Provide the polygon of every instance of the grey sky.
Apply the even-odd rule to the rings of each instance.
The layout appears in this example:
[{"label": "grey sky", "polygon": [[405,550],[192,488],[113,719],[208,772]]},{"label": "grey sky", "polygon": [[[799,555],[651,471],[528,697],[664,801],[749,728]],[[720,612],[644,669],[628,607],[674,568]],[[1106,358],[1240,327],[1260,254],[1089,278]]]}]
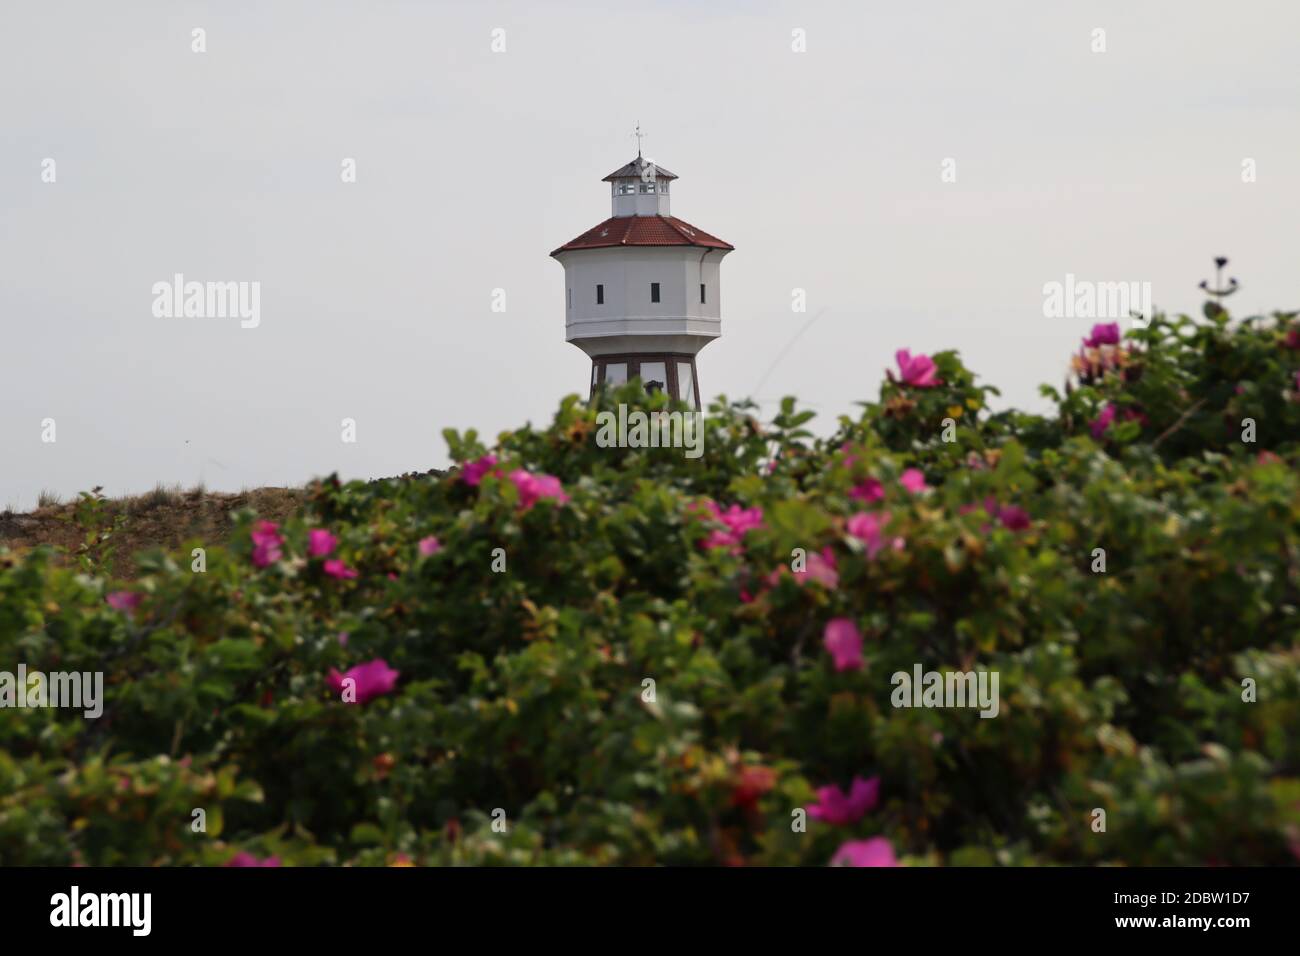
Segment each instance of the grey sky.
[{"label": "grey sky", "polygon": [[[823,425],[875,393],[896,348],[954,349],[1013,405],[1040,408],[1038,382],[1058,383],[1088,320],[1043,318],[1043,283],[1065,278],[1150,281],[1157,306],[1192,312],[1215,254],[1228,255],[1243,287],[1234,308],[1297,307],[1297,224],[1300,220],[1300,4],[1285,2],[692,3],[4,2],[0,14],[0,503],[29,509],[43,487],[68,495],[101,483],[111,495],[203,479],[213,490],[296,483],[337,469],[345,478],[390,475],[446,463],[442,427],[477,427],[482,435],[549,418],[564,393],[585,390],[589,360],[564,340],[563,270],[546,253],[610,215],[604,175],[635,156],[634,122],[648,131],[645,154],[677,173],[672,213],[736,245],[722,267],[723,336],[699,355],[704,394],[748,395],[781,349],[820,308],[828,310],[769,375],[761,399],[793,394],[816,407]],[[180,272],[188,279],[261,281],[261,326],[242,330],[237,319],[154,318],[152,284]],[[792,288],[807,289],[808,313],[790,312]],[[191,53],[191,28],[207,30],[207,53]],[[356,158],[358,182],[340,182],[342,158]],[[357,443],[339,440],[343,417],[357,420]],[[506,289],[508,312],[490,312],[492,289]],[[507,53],[489,51],[494,27],[506,29]],[[939,181],[943,158],[956,159],[957,182]],[[792,29],[807,30],[807,53],[791,52]],[[57,442],[41,443],[43,418],[57,420]],[[44,158],[57,161],[57,183],[40,182]],[[1257,161],[1258,182],[1240,180],[1245,157]],[[1106,30],[1106,53],[1090,52],[1095,27]]]}]

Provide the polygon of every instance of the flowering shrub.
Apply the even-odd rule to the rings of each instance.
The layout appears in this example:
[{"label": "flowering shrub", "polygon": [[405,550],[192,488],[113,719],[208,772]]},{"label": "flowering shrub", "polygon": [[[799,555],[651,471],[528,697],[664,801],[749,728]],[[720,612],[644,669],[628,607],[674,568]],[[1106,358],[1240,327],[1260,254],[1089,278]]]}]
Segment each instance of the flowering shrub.
[{"label": "flowering shrub", "polygon": [[[1231,322],[1217,306],[1203,320],[1157,318],[1142,331],[1093,330],[1053,416],[987,411],[989,393],[952,353],[899,357],[877,400],[823,441],[804,429],[812,414],[788,399],[772,423],[759,422],[750,403],[713,403],[701,459],[670,448],[599,448],[593,439],[597,411],[620,403],[666,406],[631,385],[586,405],[567,397],[549,428],[508,432],[489,450],[474,432],[446,435],[458,472],[416,481],[314,485],[304,514],[278,525],[244,513],[227,549],[207,541],[206,571],[167,553],[142,556],[132,583],[54,567],[47,552],[0,556],[0,670],[104,671],[106,701],[98,721],[71,709],[7,708],[0,723],[0,860],[13,864],[275,865],[352,864],[1283,864],[1300,852],[1300,385],[1295,315]],[[913,670],[997,671],[1002,702],[992,720],[966,708],[892,706],[890,675]]]}]

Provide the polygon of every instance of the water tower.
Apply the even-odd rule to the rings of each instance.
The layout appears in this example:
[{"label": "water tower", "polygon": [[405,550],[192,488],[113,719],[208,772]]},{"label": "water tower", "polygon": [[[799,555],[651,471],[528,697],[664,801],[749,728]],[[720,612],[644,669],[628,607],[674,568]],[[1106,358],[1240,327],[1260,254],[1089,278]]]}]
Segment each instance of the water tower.
[{"label": "water tower", "polygon": [[638,375],[649,390],[661,389],[699,409],[701,395],[696,365],[698,351],[721,334],[720,303],[720,263],[734,246],[670,215],[670,184],[679,177],[641,156],[639,149],[636,159],[603,178],[611,188],[612,216],[550,253],[565,267],[566,339],[584,351],[592,360],[590,391],[603,384],[614,386]]}]

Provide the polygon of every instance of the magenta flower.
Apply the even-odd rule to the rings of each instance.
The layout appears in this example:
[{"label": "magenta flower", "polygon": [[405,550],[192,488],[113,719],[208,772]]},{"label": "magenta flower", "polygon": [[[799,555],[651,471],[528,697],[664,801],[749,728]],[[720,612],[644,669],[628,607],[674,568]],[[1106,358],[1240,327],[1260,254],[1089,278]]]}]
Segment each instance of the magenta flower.
[{"label": "magenta flower", "polygon": [[122,591],[108,593],[106,600],[109,606],[117,610],[130,613],[139,606],[143,598],[142,594],[136,592]]},{"label": "magenta flower", "polygon": [[1090,428],[1092,436],[1095,440],[1101,440],[1113,421],[1118,411],[1117,406],[1113,403],[1108,403],[1098,417],[1091,423]]},{"label": "magenta flower", "polygon": [[495,467],[498,461],[495,455],[487,454],[474,461],[463,465],[461,472],[461,477],[469,486],[477,486],[485,475]]},{"label": "magenta flower", "polygon": [[924,475],[919,469],[911,468],[904,471],[900,479],[900,484],[909,492],[913,494],[918,494],[928,489],[926,484]]},{"label": "magenta flower", "polygon": [[724,512],[713,501],[706,501],[704,506],[714,520],[725,526],[726,530],[714,529],[702,543],[705,548],[727,547],[734,553],[740,553],[742,539],[749,531],[762,526],[763,520],[763,510],[757,507],[746,509],[734,504]]},{"label": "magenta flower", "polygon": [[249,533],[253,544],[252,559],[254,565],[259,568],[263,568],[280,559],[282,555],[281,548],[283,544],[283,539],[278,532],[278,524],[263,520],[255,523]]},{"label": "magenta flower", "polygon": [[324,562],[323,567],[324,573],[329,576],[342,580],[354,579],[358,577],[358,571],[347,567],[343,561],[338,559],[331,559]]},{"label": "magenta flower", "polygon": [[880,551],[887,547],[900,550],[905,546],[902,536],[896,536],[891,539],[886,539],[883,529],[890,519],[889,513],[867,513],[863,512],[850,517],[846,524],[846,531],[866,544],[868,557],[874,559]]},{"label": "magenta flower", "polygon": [[[1120,413],[1120,409],[1113,403],[1108,403],[1098,417],[1090,425],[1090,429],[1093,439],[1101,441],[1109,427]],[[1147,417],[1141,412],[1132,408],[1123,409],[1122,416],[1122,421],[1137,421],[1144,426],[1147,422]]]},{"label": "magenta flower", "polygon": [[1012,505],[1000,507],[997,516],[1002,525],[1009,530],[1016,531],[1026,530],[1031,527],[1031,520],[1029,514],[1022,508]]},{"label": "magenta flower", "polygon": [[863,665],[862,650],[862,637],[854,622],[848,618],[835,618],[828,622],[824,631],[824,645],[832,657],[836,671],[855,670],[861,669]]},{"label": "magenta flower", "polygon": [[331,668],[327,681],[328,686],[336,693],[344,692],[345,686],[344,681],[350,679],[354,681],[355,703],[364,704],[374,698],[391,692],[395,686],[400,672],[389,668],[384,659],[376,659],[352,668],[340,675],[336,669]]},{"label": "magenta flower", "polygon": [[868,478],[861,484],[852,489],[849,493],[849,498],[869,504],[883,499],[885,495],[882,483],[877,478]]},{"label": "magenta flower", "polygon": [[559,478],[546,474],[534,475],[523,469],[518,469],[510,473],[509,477],[518,490],[523,510],[528,510],[538,501],[545,498],[552,499],[561,504],[570,500],[563,490]]},{"label": "magenta flower", "polygon": [[835,866],[862,867],[897,867],[898,863],[891,845],[887,839],[882,837],[877,837],[867,840],[846,842],[840,847],[832,858],[830,865]]},{"label": "magenta flower", "polygon": [[[805,568],[801,571],[791,571],[795,579],[801,586],[808,580],[814,581],[831,590],[838,587],[839,580],[836,560],[832,550],[828,547],[822,549],[821,553],[811,552],[807,554]],[[789,568],[783,565],[773,570],[768,576],[765,583],[769,586],[776,586]]]},{"label": "magenta flower", "polygon": [[812,552],[807,555],[806,568],[798,577],[803,577],[816,582],[831,590],[835,589],[838,585],[839,581],[835,556],[829,547],[825,547],[820,554]]},{"label": "magenta flower", "polygon": [[281,867],[281,862],[278,857],[272,856],[261,860],[246,851],[240,851],[223,865],[227,867]]},{"label": "magenta flower", "polygon": [[[1000,505],[993,496],[988,496],[984,503],[984,509],[987,514],[995,518],[1008,530],[1019,531],[1028,529],[1031,525],[1031,520],[1028,512],[1018,506],[1010,505]],[[962,507],[959,513],[966,513],[974,508],[974,505]],[[987,531],[988,525],[983,530]]]},{"label": "magenta flower", "polygon": [[810,817],[835,825],[846,825],[854,823],[877,805],[879,797],[880,781],[879,776],[864,780],[855,776],[852,782],[849,793],[845,794],[838,786],[826,786],[816,790],[818,802],[806,808]]},{"label": "magenta flower", "polygon": [[898,364],[903,384],[918,387],[932,387],[943,383],[934,377],[936,373],[936,365],[929,356],[921,355],[913,357],[908,349],[896,352],[896,360]]},{"label": "magenta flower", "polygon": [[430,536],[420,540],[418,544],[418,548],[420,555],[427,557],[437,553],[442,547],[436,536]]},{"label": "magenta flower", "polygon": [[326,529],[314,529],[309,532],[308,539],[308,553],[310,557],[323,557],[333,552],[338,543],[338,539]]},{"label": "magenta flower", "polygon": [[1094,348],[1104,345],[1117,345],[1120,340],[1120,329],[1118,323],[1100,323],[1093,326],[1090,335],[1083,341],[1086,347]]}]

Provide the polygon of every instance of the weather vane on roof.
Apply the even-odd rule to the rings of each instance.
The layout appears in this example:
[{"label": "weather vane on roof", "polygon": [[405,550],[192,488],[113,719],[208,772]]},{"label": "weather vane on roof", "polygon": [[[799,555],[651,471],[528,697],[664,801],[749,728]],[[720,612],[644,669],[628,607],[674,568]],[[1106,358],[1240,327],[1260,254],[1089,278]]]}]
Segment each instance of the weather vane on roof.
[{"label": "weather vane on roof", "polygon": [[638,120],[634,133],[637,140],[638,152],[638,158],[641,158],[642,153],[641,144],[644,135],[641,131]]}]

